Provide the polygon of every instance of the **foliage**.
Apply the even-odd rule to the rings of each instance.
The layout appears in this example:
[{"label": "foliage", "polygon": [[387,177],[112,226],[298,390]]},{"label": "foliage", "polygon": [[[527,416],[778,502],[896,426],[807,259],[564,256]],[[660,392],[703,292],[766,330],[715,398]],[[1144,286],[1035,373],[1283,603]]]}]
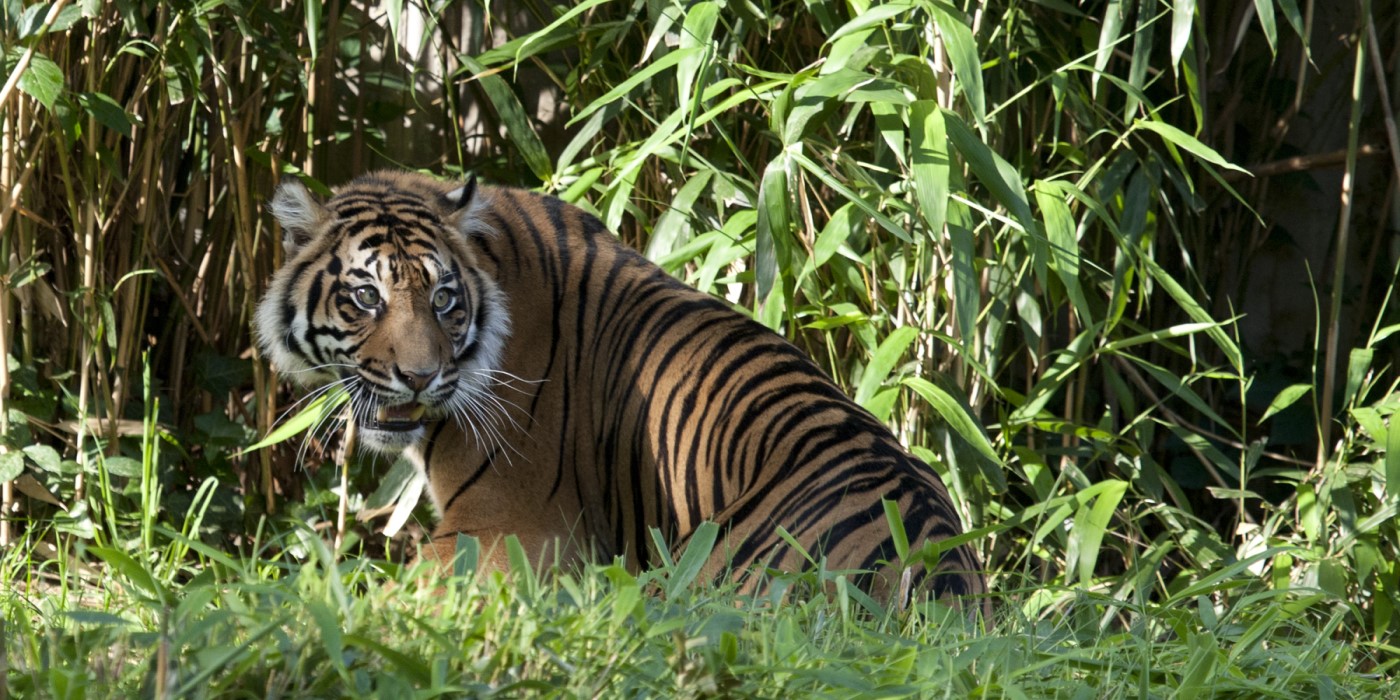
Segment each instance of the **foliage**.
[{"label": "foliage", "polygon": [[[1360,6],[1354,54],[1319,78],[1301,57],[1324,47],[1295,0],[1023,2],[652,2],[513,3],[488,21],[472,3],[220,2],[7,3],[0,15],[9,84],[0,94],[0,341],[0,420],[6,577],[55,581],[62,594],[33,609],[9,598],[5,619],[28,639],[11,678],[60,695],[64,663],[88,663],[84,682],[138,688],[176,630],[197,654],[173,684],[215,678],[331,695],[393,665],[415,687],[442,687],[472,678],[541,691],[574,661],[603,675],[626,672],[598,655],[619,596],[642,586],[603,564],[539,589],[468,579],[448,585],[470,640],[442,637],[411,593],[337,597],[386,577],[369,563],[334,563],[309,533],[332,530],[374,558],[409,546],[378,536],[408,520],[417,493],[403,468],[353,460],[342,470],[318,467],[334,435],[241,452],[270,431],[290,400],[251,348],[247,319],[281,252],[261,205],[279,177],[298,176],[319,191],[371,166],[390,164],[538,187],[593,210],[628,242],[693,286],[723,296],[802,346],[944,477],[992,566],[994,586],[1018,614],[980,642],[911,617],[850,621],[839,602],[744,618],[734,640],[688,646],[705,612],[733,607],[723,590],[636,603],[637,669],[738,666],[793,671],[792,687],[840,688],[847,671],[902,684],[1048,694],[1119,671],[1145,692],[1212,682],[1220,692],[1308,694],[1332,671],[1358,671],[1394,645],[1400,576],[1394,310],[1381,230],[1352,244],[1383,263],[1349,274],[1344,218],[1307,358],[1276,356],[1240,341],[1233,284],[1276,233],[1249,206],[1268,184],[1232,164],[1274,160],[1289,125],[1304,128],[1296,98],[1339,73],[1369,81],[1366,47],[1394,45],[1385,2]],[[1354,170],[1362,121],[1390,111],[1355,94],[1339,98],[1352,113],[1348,172]],[[110,677],[95,655],[116,643],[134,656]],[[780,652],[784,624],[813,638],[807,652]],[[138,586],[129,596],[88,597],[112,579]],[[1295,656],[1308,672],[1289,676],[1269,655]],[[1249,111],[1230,98],[1248,87],[1262,96]],[[536,651],[537,634],[576,647]],[[500,601],[477,627],[467,609]]]},{"label": "foliage", "polygon": [[[458,562],[456,575],[427,581],[419,570],[382,568],[367,557],[342,559],[306,528],[282,536],[290,541],[256,543],[249,557],[231,555],[160,527],[157,540],[174,551],[164,559],[190,562],[176,571],[162,571],[116,549],[91,550],[108,566],[87,572],[57,561],[32,608],[5,599],[0,653],[9,663],[6,683],[16,697],[221,697],[552,696],[770,697],[806,693],[870,697],[1372,697],[1390,681],[1361,665],[1372,660],[1333,637],[1346,615],[1315,596],[1294,599],[1285,592],[1260,592],[1218,609],[1204,587],[1173,601],[1132,610],[1133,624],[1109,633],[1098,624],[1097,601],[1083,594],[1055,621],[1023,618],[1014,610],[993,630],[974,632],[961,614],[928,602],[902,612],[868,611],[841,586],[832,598],[810,595],[817,574],[785,577],[759,600],[696,581],[684,559],[636,576],[619,563],[590,564],[581,571],[478,575],[467,557]],[[0,575],[19,575],[28,565],[10,556],[0,564]],[[1309,612],[1323,612],[1324,627],[1305,622]],[[703,561],[709,549],[697,541],[693,561]],[[276,554],[301,550],[305,558]]]}]

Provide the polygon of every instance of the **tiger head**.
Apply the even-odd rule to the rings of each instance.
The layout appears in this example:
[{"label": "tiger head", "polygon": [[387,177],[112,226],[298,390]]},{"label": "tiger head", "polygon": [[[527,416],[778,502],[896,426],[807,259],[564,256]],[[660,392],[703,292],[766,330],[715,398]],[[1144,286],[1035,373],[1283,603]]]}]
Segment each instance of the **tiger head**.
[{"label": "tiger head", "polygon": [[483,205],[473,179],[464,186],[445,185],[422,175],[378,172],[339,188],[323,204],[295,180],[280,186],[269,207],[284,232],[285,262],[272,278],[255,314],[254,329],[260,346],[274,367],[302,384],[326,390],[338,384],[347,390],[361,445],[392,454],[424,437],[427,421],[450,417],[469,420],[488,394],[509,327],[504,299],[497,285],[479,269],[467,238],[484,233],[477,214]]}]

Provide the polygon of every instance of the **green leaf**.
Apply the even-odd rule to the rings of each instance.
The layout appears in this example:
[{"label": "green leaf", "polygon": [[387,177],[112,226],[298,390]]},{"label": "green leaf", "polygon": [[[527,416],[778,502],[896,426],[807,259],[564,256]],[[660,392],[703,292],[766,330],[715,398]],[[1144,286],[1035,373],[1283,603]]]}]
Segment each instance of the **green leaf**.
[{"label": "green leaf", "polygon": [[53,108],[64,86],[64,74],[56,63],[42,54],[35,53],[17,85],[24,93],[29,95],[48,109]]},{"label": "green leaf", "polygon": [[309,599],[302,603],[319,630],[321,643],[327,659],[338,672],[345,673],[345,666],[343,650],[344,646],[341,623],[332,609],[323,600]]},{"label": "green leaf", "polygon": [[474,75],[505,128],[512,143],[534,175],[542,181],[549,181],[554,172],[547,151],[535,130],[530,119],[515,92],[499,73],[487,69],[471,57],[462,55],[460,59],[464,67]]},{"label": "green leaf", "polygon": [[586,13],[608,0],[585,0],[585,2],[565,4],[569,9],[548,25],[517,40],[519,44],[511,53],[513,62],[518,63],[541,52],[552,48],[549,41],[560,32],[577,37],[578,33],[578,17]]},{"label": "green leaf", "polygon": [[455,541],[455,551],[453,561],[453,575],[458,578],[467,576],[477,571],[480,563],[481,544],[479,538],[459,532]]},{"label": "green leaf", "polygon": [[854,398],[857,403],[866,406],[882,386],[909,346],[919,336],[919,329],[912,326],[903,326],[895,330],[879,345],[866,366]]},{"label": "green leaf", "polygon": [[372,495],[366,498],[364,505],[364,510],[376,510],[395,503],[408,484],[418,477],[418,471],[411,461],[405,458],[399,458],[393,463],[388,472],[381,477],[379,485]]},{"label": "green leaf", "polygon": [[909,543],[907,534],[897,502],[889,499],[882,499],[882,503],[887,522],[891,533],[891,538],[895,548],[896,554],[900,561],[906,561],[909,553]]},{"label": "green leaf", "polygon": [[12,480],[19,476],[24,470],[24,455],[19,452],[5,452],[0,454],[0,482],[7,482]]},{"label": "green leaf", "polygon": [[976,321],[982,304],[980,279],[976,273],[975,256],[976,238],[972,231],[962,225],[950,224],[947,229],[952,260],[953,294],[954,312],[957,320],[958,342],[969,354],[976,345],[977,331]]},{"label": "green leaf", "polygon": [[1210,163],[1224,168],[1247,174],[1246,170],[1226,160],[1215,151],[1192,136],[1169,124],[1159,121],[1155,119],[1139,119],[1134,121],[1134,126],[1145,128],[1157,134],[1170,143],[1177,146]]},{"label": "green leaf", "polygon": [[398,672],[404,674],[420,686],[428,686],[433,685],[433,674],[431,668],[418,657],[400,652],[380,642],[354,634],[345,634],[344,639],[345,644],[372,652],[386,661]]},{"label": "green leaf", "polygon": [[1391,421],[1386,432],[1385,447],[1385,463],[1386,493],[1391,502],[1400,502],[1400,418],[1395,417],[1400,414],[1392,414]]},{"label": "green leaf", "polygon": [[[1076,515],[1071,536],[1071,542],[1078,541],[1076,562],[1078,578],[1081,584],[1087,586],[1092,582],[1095,568],[1101,549],[1101,545],[1107,528],[1127,489],[1127,483],[1119,480],[1107,480],[1095,484],[1085,491],[1086,495],[1091,491],[1097,492],[1091,508],[1081,507]],[[1071,544],[1071,551],[1076,548]]]},{"label": "green leaf", "polygon": [[896,0],[896,1],[878,5],[862,12],[853,13],[856,17],[839,28],[827,38],[827,43],[830,44],[849,34],[867,29],[875,26],[909,11],[913,8],[913,3]]},{"label": "green leaf", "polygon": [[710,557],[714,549],[719,532],[719,526],[715,523],[706,521],[701,523],[688,538],[687,543],[666,583],[666,594],[668,598],[674,597],[688,586],[694,580]]},{"label": "green leaf", "polygon": [[291,418],[284,421],[261,440],[238,453],[241,456],[269,446],[281,443],[321,423],[335,413],[341,405],[349,400],[349,393],[337,386],[313,400],[303,409]]},{"label": "green leaf", "polygon": [[986,121],[986,102],[983,83],[981,62],[978,58],[977,46],[969,22],[940,3],[934,2],[927,5],[948,50],[948,57],[953,69],[954,76],[968,102],[976,125],[981,129]]},{"label": "green leaf", "polygon": [[679,63],[677,69],[677,81],[679,102],[685,103],[695,99],[692,111],[699,106],[698,95],[692,94],[697,80],[703,78],[702,71],[709,63],[710,55],[713,51],[712,38],[719,14],[719,4],[711,0],[706,0],[690,6],[686,13],[678,45],[682,49],[699,48],[703,50],[688,52]]},{"label": "green leaf", "polygon": [[765,169],[758,195],[758,211],[755,259],[756,299],[766,299],[778,280],[779,268],[779,252],[786,243],[790,225],[788,187],[787,158],[781,153]]},{"label": "green leaf", "polygon": [[911,147],[910,169],[913,179],[916,198],[930,236],[936,238],[942,234],[947,216],[947,205],[950,194],[949,181],[951,166],[943,114],[934,100],[918,100],[910,106],[909,112]]},{"label": "green leaf", "polygon": [[990,440],[981,424],[970,415],[959,401],[946,391],[929,381],[918,377],[906,377],[901,382],[910,388],[928,403],[949,427],[980,454],[993,463],[998,464],[1002,461],[992,445]]},{"label": "green leaf", "polygon": [[1173,0],[1170,47],[1170,62],[1174,68],[1178,65],[1191,37],[1191,33],[1196,6],[1195,0]]},{"label": "green leaf", "polygon": [[1094,71],[1091,81],[1091,94],[1097,96],[1097,87],[1107,65],[1113,56],[1113,49],[1120,39],[1123,25],[1126,19],[1124,3],[1120,0],[1109,0],[1105,8],[1098,41],[1094,56]]},{"label": "green leaf", "polygon": [[85,92],[78,95],[78,101],[85,111],[99,123],[129,138],[133,137],[133,127],[137,122],[124,108],[108,95],[101,93]]},{"label": "green leaf", "polygon": [[303,25],[312,62],[317,60],[321,43],[319,33],[321,24],[322,6],[321,0],[308,0],[303,6]]},{"label": "green leaf", "polygon": [[110,457],[101,458],[104,466],[109,474],[127,478],[141,478],[143,471],[143,464],[138,460],[133,458],[122,456],[112,456]]},{"label": "green leaf", "polygon": [[1366,375],[1370,370],[1374,354],[1374,348],[1356,348],[1351,350],[1348,363],[1346,383],[1341,405],[1350,406],[1355,401],[1361,399],[1358,395],[1364,383]]},{"label": "green leaf", "polygon": [[852,190],[838,178],[834,177],[828,168],[819,165],[806,156],[799,150],[792,150],[787,153],[791,160],[801,165],[804,171],[820,180],[837,193],[846,201],[856,205],[884,229],[904,242],[913,243],[913,239],[905,228],[897,224],[876,207]]},{"label": "green leaf", "polygon": [[1313,387],[1308,384],[1295,384],[1282,389],[1272,401],[1259,421],[1259,425],[1277,413],[1284,410],[1311,391]]},{"label": "green leaf", "polygon": [[1073,217],[1068,205],[1063,199],[1064,189],[1072,187],[1068,184],[1038,181],[1034,188],[1036,199],[1044,224],[1044,230],[1049,249],[1048,265],[1064,286],[1076,314],[1085,324],[1092,324],[1093,316],[1079,279],[1079,266],[1080,256]]},{"label": "green leaf", "polygon": [[170,599],[169,592],[159,585],[154,577],[148,569],[131,556],[122,551],[110,548],[98,546],[88,548],[89,552],[99,557],[137,588],[149,594],[153,599],[162,603],[168,603]]},{"label": "green leaf", "polygon": [[1254,5],[1263,31],[1272,53],[1277,54],[1277,28],[1273,4],[1274,0],[1254,0]]},{"label": "green leaf", "polygon": [[24,454],[41,469],[47,472],[58,474],[63,473],[62,466],[62,458],[56,450],[48,445],[34,444],[22,448]]},{"label": "green leaf", "polygon": [[610,103],[618,100],[629,94],[640,85],[659,73],[675,66],[688,57],[702,52],[705,48],[696,46],[688,49],[678,49],[669,53],[638,71],[630,77],[607,92],[578,113],[568,122],[568,127],[586,118],[595,111]]},{"label": "green leaf", "polygon": [[[423,491],[426,486],[426,480],[420,476],[415,467],[413,478],[406,482],[395,498],[395,507],[383,530],[384,537],[392,537],[397,534],[408,521],[421,499]],[[396,466],[401,462],[406,462],[406,460],[398,460]]]},{"label": "green leaf", "polygon": [[1017,170],[978,138],[955,113],[944,110],[948,136],[953,145],[966,161],[968,166],[998,202],[1008,210],[1026,233],[1032,234],[1037,230],[1026,193]]}]

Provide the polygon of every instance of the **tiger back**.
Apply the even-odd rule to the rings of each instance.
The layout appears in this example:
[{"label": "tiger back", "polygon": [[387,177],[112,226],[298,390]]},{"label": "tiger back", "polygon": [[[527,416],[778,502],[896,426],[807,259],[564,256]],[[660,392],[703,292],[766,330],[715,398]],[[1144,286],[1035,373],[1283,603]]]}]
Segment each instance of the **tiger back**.
[{"label": "tiger back", "polygon": [[794,345],[719,300],[688,287],[618,241],[596,218],[555,198],[512,189],[444,183],[412,173],[378,172],[342,186],[323,204],[296,183],[283,184],[270,206],[285,231],[286,262],[274,275],[255,315],[256,338],[276,368],[308,386],[346,385],[361,444],[386,453],[402,452],[422,470],[440,521],[423,556],[449,561],[459,532],[476,536],[489,546],[485,567],[508,568],[500,538],[515,534],[528,552],[545,561],[624,555],[634,569],[648,563],[649,528],[658,528],[671,543],[682,544],[706,521],[718,523],[725,533],[705,569],[713,577],[731,570],[750,587],[761,584],[758,567],[798,571],[809,562],[783,538],[788,534],[829,569],[857,571],[856,582],[885,600],[904,582],[948,600],[983,595],[986,586],[977,557],[967,544],[947,550],[932,571],[898,562],[883,501],[896,503],[912,548],[958,535],[961,524],[946,490],[930,467],[909,455],[885,426],[846,396]]}]

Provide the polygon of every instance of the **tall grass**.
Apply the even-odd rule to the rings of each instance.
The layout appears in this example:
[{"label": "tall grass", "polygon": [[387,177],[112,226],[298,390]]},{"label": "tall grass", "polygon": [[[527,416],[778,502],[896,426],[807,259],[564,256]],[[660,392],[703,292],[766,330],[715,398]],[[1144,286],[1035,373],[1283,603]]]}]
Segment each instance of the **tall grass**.
[{"label": "tall grass", "polygon": [[[1029,631],[1065,612],[1100,642],[1127,633],[1132,643],[1094,658],[1115,667],[1172,635],[1181,666],[1212,679],[1293,641],[1343,657],[1327,640],[1391,650],[1400,577],[1393,285],[1384,228],[1337,224],[1332,271],[1318,270],[1318,314],[1292,333],[1316,338],[1301,360],[1241,341],[1238,282],[1279,233],[1250,208],[1278,179],[1307,177],[1320,158],[1288,160],[1286,135],[1337,74],[1356,88],[1336,104],[1352,115],[1342,163],[1352,175],[1377,162],[1373,124],[1394,123],[1391,107],[1368,98],[1394,71],[1393,1],[1360,6],[1353,46],[1340,52],[1315,30],[1313,2],[1096,2],[587,2],[559,7],[530,1],[489,8],[457,3],[122,2],[2,5],[7,81],[0,98],[0,340],[11,359],[0,371],[0,545],[8,545],[6,575],[56,581],[152,578],[163,590],[202,581],[198,564],[240,571],[222,583],[291,577],[290,557],[317,562],[311,538],[279,534],[296,521],[324,534],[340,504],[363,518],[346,546],[383,554],[382,517],[400,503],[396,531],[417,493],[404,467],[353,462],[348,487],[293,445],[239,453],[273,426],[289,399],[248,341],[249,314],[281,251],[260,206],[279,177],[296,176],[322,190],[366,168],[389,164],[537,187],[593,210],[625,240],[692,285],[727,298],[801,345],[941,474],[992,565],[994,584]],[[272,614],[238,594],[188,604],[199,630],[233,624],[251,655],[313,612],[276,612],[285,627],[237,626]],[[1346,194],[1382,212],[1388,195],[1349,176]],[[135,615],[148,635],[170,623],[163,603]],[[1067,650],[1039,658],[1062,673],[1087,673]],[[89,642],[123,625],[109,621],[75,631]],[[50,633],[43,616],[18,622],[36,639]],[[268,558],[266,566],[215,556],[222,550]],[[755,665],[777,663],[758,640]],[[1148,688],[1180,677],[1139,675]],[[1380,262],[1357,267],[1346,248]],[[1248,110],[1234,97],[1259,92]]]}]

